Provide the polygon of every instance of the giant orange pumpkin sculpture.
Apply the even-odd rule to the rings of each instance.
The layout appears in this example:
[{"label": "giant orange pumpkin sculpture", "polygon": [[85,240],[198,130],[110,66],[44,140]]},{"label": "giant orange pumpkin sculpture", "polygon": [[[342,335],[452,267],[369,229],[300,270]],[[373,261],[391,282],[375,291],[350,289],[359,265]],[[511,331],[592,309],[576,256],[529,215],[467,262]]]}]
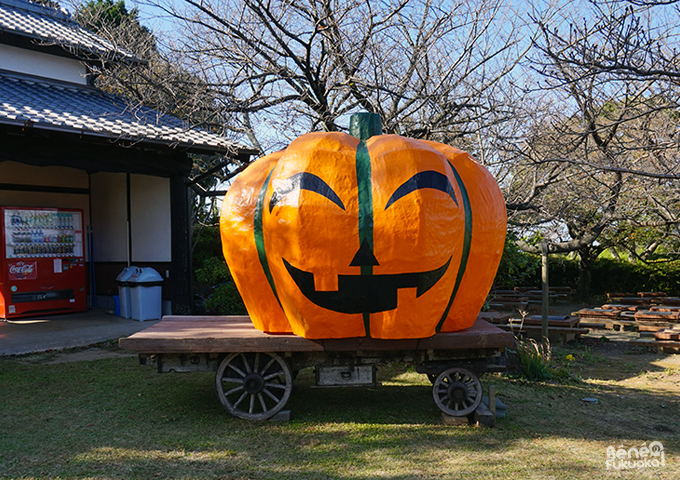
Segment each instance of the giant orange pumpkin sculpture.
[{"label": "giant orange pumpkin sculpture", "polygon": [[492,175],[466,153],[441,143],[381,134],[380,117],[374,114],[357,114],[351,118],[350,135],[336,132],[310,133],[299,137],[284,150],[259,159],[242,172],[230,188],[222,205],[221,232],[224,255],[256,329],[271,333],[293,333],[308,338],[370,337],[388,339],[429,337],[439,331],[453,331],[471,327],[491,287],[502,254],[506,228],[506,215],[503,197]]}]

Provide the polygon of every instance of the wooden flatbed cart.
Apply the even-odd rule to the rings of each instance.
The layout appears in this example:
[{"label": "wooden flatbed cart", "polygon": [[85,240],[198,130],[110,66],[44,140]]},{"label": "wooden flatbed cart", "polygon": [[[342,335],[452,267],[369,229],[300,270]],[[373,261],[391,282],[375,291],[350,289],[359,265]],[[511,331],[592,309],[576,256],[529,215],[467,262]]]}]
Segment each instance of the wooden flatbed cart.
[{"label": "wooden flatbed cart", "polygon": [[227,411],[237,417],[250,420],[263,420],[271,418],[281,411],[291,395],[295,375],[304,368],[315,367],[317,387],[376,386],[376,365],[399,361],[415,364],[419,373],[426,374],[433,384],[433,397],[436,405],[445,414],[456,417],[466,416],[474,412],[482,400],[482,386],[479,376],[487,371],[500,371],[504,368],[494,361],[505,349],[513,345],[513,335],[479,318],[471,328],[453,333],[440,333],[425,339],[388,340],[360,338],[312,340],[292,335],[272,335],[256,330],[247,316],[165,316],[162,321],[132,336],[120,339],[120,347],[138,352],[141,364],[155,366],[159,373],[170,372],[216,371],[215,384],[219,399]]}]

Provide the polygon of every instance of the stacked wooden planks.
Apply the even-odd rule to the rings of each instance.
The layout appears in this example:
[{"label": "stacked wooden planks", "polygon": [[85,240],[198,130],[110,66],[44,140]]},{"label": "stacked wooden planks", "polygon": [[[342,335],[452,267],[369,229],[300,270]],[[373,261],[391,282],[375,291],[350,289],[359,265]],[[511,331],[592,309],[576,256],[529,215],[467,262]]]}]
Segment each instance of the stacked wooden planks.
[{"label": "stacked wooden planks", "polygon": [[655,347],[659,353],[680,353],[680,323],[673,328],[660,330],[654,333],[654,338],[643,338],[631,341],[632,344],[640,346]]},{"label": "stacked wooden planks", "polygon": [[680,298],[666,296],[665,292],[639,292],[635,295],[630,293],[616,294],[607,294],[610,303],[605,304],[600,308],[585,308],[576,312],[581,321],[581,325],[593,328],[602,328],[619,330],[629,326],[641,331],[654,332],[680,323]]},{"label": "stacked wooden planks", "polygon": [[666,329],[655,332],[655,338],[658,340],[665,340],[680,341],[680,329]]}]

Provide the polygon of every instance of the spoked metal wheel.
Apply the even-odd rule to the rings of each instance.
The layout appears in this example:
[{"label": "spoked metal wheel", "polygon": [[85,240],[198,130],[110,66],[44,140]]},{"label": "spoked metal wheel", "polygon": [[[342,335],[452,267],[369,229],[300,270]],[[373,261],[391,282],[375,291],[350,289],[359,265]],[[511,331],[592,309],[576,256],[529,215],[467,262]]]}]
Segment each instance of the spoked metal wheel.
[{"label": "spoked metal wheel", "polygon": [[482,386],[478,377],[473,373],[465,368],[454,367],[446,370],[439,375],[435,381],[433,387],[433,393],[434,401],[441,411],[451,416],[465,416],[473,412],[482,401]]},{"label": "spoked metal wheel", "polygon": [[226,410],[236,417],[249,420],[266,420],[277,414],[286,404],[291,394],[293,383],[290,369],[286,362],[276,353],[232,353],[221,362],[216,374],[216,389],[220,400]]}]

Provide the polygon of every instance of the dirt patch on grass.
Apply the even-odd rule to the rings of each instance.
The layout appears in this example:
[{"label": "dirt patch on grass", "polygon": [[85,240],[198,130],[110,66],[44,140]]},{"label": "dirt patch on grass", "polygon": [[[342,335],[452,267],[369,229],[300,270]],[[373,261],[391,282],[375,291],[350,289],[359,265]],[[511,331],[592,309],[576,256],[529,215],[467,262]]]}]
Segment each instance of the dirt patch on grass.
[{"label": "dirt patch on grass", "polygon": [[80,347],[62,350],[51,350],[43,352],[7,357],[16,359],[19,363],[35,365],[38,364],[50,365],[74,362],[86,362],[112,358],[137,357],[136,353],[120,349],[117,344],[117,341],[108,341],[85,347]]},{"label": "dirt patch on grass", "polygon": [[71,362],[91,361],[109,358],[136,357],[136,353],[121,350],[117,351],[108,350],[97,348],[90,348],[90,349],[74,352],[63,352],[55,353],[53,357],[49,360],[42,363],[47,364],[57,364]]},{"label": "dirt patch on grass", "polygon": [[[672,394],[680,400],[680,355],[668,354],[660,354],[647,347],[631,345],[629,341],[639,336],[634,332],[616,332],[605,330],[591,330],[591,333],[574,342],[554,347],[553,354],[562,365],[571,365],[577,368],[582,379],[587,382],[607,383],[614,387],[619,387],[643,393]],[[565,360],[569,354],[575,357],[573,361]]]}]

